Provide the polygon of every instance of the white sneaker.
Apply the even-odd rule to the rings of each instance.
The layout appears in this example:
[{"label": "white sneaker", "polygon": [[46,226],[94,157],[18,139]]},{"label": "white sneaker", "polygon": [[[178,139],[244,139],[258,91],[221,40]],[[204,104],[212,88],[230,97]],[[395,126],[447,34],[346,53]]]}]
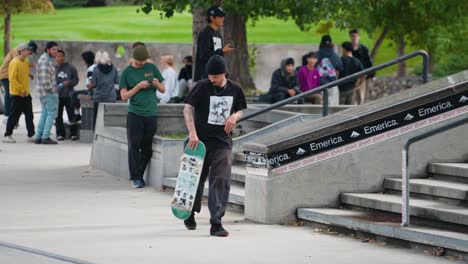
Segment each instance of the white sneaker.
[{"label": "white sneaker", "polygon": [[27,138],[27,142],[34,143],[35,141],[35,136],[34,135],[32,136]]},{"label": "white sneaker", "polygon": [[4,117],[3,122],[3,123],[6,127],[8,121],[8,117]]},{"label": "white sneaker", "polygon": [[3,138],[3,142],[6,143],[16,143],[16,140],[11,136],[7,136]]},{"label": "white sneaker", "polygon": [[57,140],[62,141],[64,140],[64,137],[63,136],[59,136],[58,135]]}]

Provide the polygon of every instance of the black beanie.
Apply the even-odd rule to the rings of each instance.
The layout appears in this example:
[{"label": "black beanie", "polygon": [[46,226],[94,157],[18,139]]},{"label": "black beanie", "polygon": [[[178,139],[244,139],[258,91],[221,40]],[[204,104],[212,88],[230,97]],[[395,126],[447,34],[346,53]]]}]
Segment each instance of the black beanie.
[{"label": "black beanie", "polygon": [[285,64],[286,65],[290,64],[294,65],[295,63],[293,58],[287,58]]},{"label": "black beanie", "polygon": [[217,75],[222,74],[227,72],[226,67],[226,65],[224,59],[219,55],[213,55],[208,61],[206,66],[206,70],[208,75]]}]

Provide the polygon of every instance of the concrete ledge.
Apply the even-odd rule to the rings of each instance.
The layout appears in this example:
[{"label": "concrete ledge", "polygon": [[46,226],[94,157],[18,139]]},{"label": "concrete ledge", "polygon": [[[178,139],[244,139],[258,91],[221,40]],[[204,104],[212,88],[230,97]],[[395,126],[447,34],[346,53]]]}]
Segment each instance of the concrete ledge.
[{"label": "concrete ledge", "polygon": [[[410,179],[410,192],[417,193],[446,198],[462,200],[468,200],[468,184],[437,180],[427,179]],[[401,179],[386,178],[384,182],[384,188],[390,189],[397,190],[401,191],[402,187],[402,183]]]},{"label": "concrete ledge", "polygon": [[299,219],[329,225],[343,227],[349,229],[362,231],[383,236],[439,247],[447,248],[463,252],[468,252],[468,235],[466,234],[448,231],[426,227],[413,225],[409,227],[401,227],[399,223],[366,221],[365,219],[373,217],[368,213],[353,210],[331,209],[299,208],[297,212]]},{"label": "concrete ledge", "polygon": [[[446,204],[448,203],[432,200],[428,200],[412,197],[410,200],[410,215],[415,216],[442,221],[464,225],[468,225],[468,207],[458,205]],[[360,193],[343,193],[341,196],[341,201],[346,204],[396,213],[401,213],[401,204],[402,200],[401,196],[388,194]]]}]

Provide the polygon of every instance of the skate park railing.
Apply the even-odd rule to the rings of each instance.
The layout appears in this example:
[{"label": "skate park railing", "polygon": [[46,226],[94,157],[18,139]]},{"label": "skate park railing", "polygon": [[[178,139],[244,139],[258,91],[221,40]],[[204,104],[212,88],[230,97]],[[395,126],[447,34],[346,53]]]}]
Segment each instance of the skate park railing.
[{"label": "skate park railing", "polygon": [[419,134],[407,139],[404,143],[402,149],[402,201],[402,221],[401,226],[407,227],[410,222],[410,207],[409,202],[410,198],[409,195],[410,191],[409,182],[410,178],[409,163],[410,159],[409,154],[409,149],[412,144],[423,140],[446,131],[463,125],[468,123],[468,116],[465,116],[464,118],[448,123],[444,125]]},{"label": "skate park railing", "polygon": [[422,50],[418,50],[391,60],[384,63],[364,70],[353,74],[341,79],[338,79],[332,82],[319,86],[319,87],[283,100],[273,104],[270,106],[253,113],[246,115],[238,121],[241,122],[251,118],[262,114],[278,108],[284,105],[294,102],[307,96],[319,92],[323,92],[323,106],[322,115],[327,117],[328,113],[328,89],[335,86],[345,83],[349,81],[363,76],[377,71],[382,69],[412,58],[418,56],[423,56],[423,71],[422,75],[423,83],[428,83],[428,76],[429,56],[426,51]]}]

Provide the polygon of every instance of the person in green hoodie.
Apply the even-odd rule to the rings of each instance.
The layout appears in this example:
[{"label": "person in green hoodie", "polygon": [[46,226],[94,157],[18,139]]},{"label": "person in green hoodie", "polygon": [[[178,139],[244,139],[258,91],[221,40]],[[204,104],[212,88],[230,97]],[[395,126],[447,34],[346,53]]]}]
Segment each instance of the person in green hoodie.
[{"label": "person in green hoodie", "polygon": [[164,79],[156,65],[147,62],[149,55],[147,48],[141,45],[134,48],[132,53],[133,61],[122,72],[119,83],[120,94],[123,100],[130,100],[128,107],[127,123],[128,157],[130,180],[133,188],[142,188],[146,185],[143,176],[152,155],[152,141],[157,129],[157,105],[156,90],[162,93],[165,93]]}]

